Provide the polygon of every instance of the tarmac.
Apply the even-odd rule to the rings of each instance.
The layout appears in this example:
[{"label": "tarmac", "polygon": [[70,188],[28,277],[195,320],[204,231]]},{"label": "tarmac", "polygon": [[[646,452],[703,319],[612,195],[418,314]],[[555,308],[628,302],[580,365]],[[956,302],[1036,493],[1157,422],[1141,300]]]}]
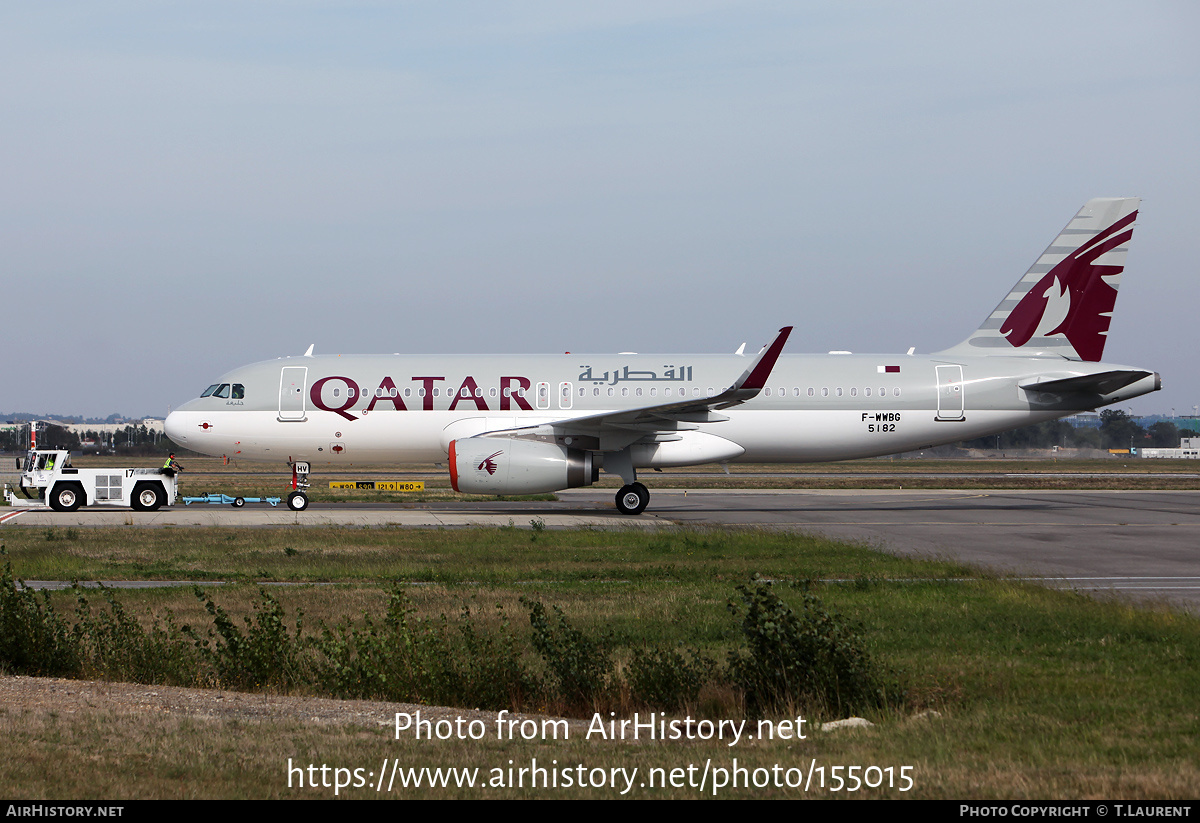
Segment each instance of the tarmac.
[{"label": "tarmac", "polygon": [[734,526],[813,532],[839,539],[865,543],[896,554],[950,558],[1062,587],[1168,603],[1200,614],[1200,491],[750,490],[695,490],[651,489],[651,505],[642,516],[628,517],[615,512],[612,490],[580,489],[559,493],[560,502],[495,502],[427,504],[315,503],[302,513],[250,503],[245,508],[200,504],[144,513],[121,509],[88,508],[72,513],[0,508],[0,528],[125,526],[270,528],[284,526],[318,526],[467,528],[510,525],[527,529],[538,523],[548,528],[656,529],[683,526]]}]

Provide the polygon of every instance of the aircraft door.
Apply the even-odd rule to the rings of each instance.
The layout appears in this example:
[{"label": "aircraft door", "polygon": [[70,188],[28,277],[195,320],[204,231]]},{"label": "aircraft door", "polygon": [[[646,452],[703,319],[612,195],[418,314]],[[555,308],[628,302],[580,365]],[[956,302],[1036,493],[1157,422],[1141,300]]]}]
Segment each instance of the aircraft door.
[{"label": "aircraft door", "polygon": [[938,392],[938,406],[936,420],[941,421],[961,421],[965,419],[964,412],[965,407],[962,365],[937,365],[936,369]]},{"label": "aircraft door", "polygon": [[537,384],[536,397],[536,407],[539,409],[548,409],[550,406],[550,385],[546,382],[540,382]]},{"label": "aircraft door", "polygon": [[573,386],[571,382],[562,382],[559,386],[559,409],[571,409],[573,402]]},{"label": "aircraft door", "polygon": [[306,385],[307,367],[282,367],[279,394],[279,407],[278,420],[283,421],[302,421],[306,419],[305,395]]}]

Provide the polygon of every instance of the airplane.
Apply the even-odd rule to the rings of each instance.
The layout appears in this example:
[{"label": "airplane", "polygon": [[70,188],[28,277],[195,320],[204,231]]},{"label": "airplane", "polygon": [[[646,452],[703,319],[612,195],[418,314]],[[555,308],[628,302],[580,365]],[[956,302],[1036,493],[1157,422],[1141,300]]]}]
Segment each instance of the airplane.
[{"label": "airplane", "polygon": [[637,471],[714,463],[820,462],[879,456],[969,439],[1124,401],[1162,388],[1157,372],[1100,362],[1140,200],[1129,197],[1092,199],[1083,207],[973,334],[953,347],[926,356],[833,352],[823,355],[781,354],[792,327],[785,327],[753,357],[742,350],[726,355],[313,355],[313,351],[237,368],[167,415],[165,431],[174,444],[202,454],[288,463],[294,474],[288,508],[305,510],[312,463],[332,468],[403,463],[447,463],[454,490],[474,494],[534,494],[590,486],[602,470],[623,480],[615,505],[622,514],[638,515],[651,498]]}]

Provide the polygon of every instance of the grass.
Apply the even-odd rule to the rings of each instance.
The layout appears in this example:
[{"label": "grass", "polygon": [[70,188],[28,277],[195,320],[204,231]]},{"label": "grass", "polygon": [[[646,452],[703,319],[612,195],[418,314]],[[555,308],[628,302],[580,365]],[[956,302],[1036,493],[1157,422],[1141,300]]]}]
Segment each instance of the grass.
[{"label": "grass", "polygon": [[[472,605],[483,629],[499,624],[497,606],[527,638],[522,596],[557,606],[589,638],[609,634],[618,669],[645,646],[699,648],[719,660],[738,643],[738,628],[727,607],[737,585],[756,572],[779,581],[775,587],[794,605],[802,595],[785,581],[806,581],[822,601],[860,625],[873,655],[896,673],[906,692],[901,703],[869,712],[874,729],[840,734],[814,732],[804,741],[625,743],[599,740],[543,741],[439,741],[395,740],[386,726],[306,722],[283,716],[255,721],[109,709],[20,709],[0,708],[11,754],[0,767],[0,794],[28,797],[330,797],[334,789],[287,789],[286,759],[376,769],[385,756],[401,758],[406,765],[504,767],[537,761],[646,769],[714,765],[806,767],[810,765],[914,766],[913,791],[872,789],[856,796],[967,798],[1190,798],[1200,777],[1194,741],[1200,737],[1200,620],[1164,609],[1143,609],[1012,581],[947,561],[918,561],[812,537],[736,530],[669,530],[656,533],[496,529],[436,530],[322,528],[256,530],[95,528],[47,541],[44,529],[6,529],[3,537],[17,575],[28,578],[110,578],[278,580],[299,584],[275,589],[289,624],[302,609],[306,628],[381,612],[393,581],[402,581],[417,615],[435,619]],[[171,610],[179,623],[204,620],[204,607],[187,590],[120,591],[119,600],[147,626]],[[616,790],[553,789],[429,790],[405,792],[403,796],[617,797]],[[252,611],[258,587],[244,582],[208,591],[236,621]],[[708,694],[684,712],[699,718],[742,717],[725,696]],[[730,797],[802,796],[796,788],[729,789]],[[698,797],[698,788],[637,789],[636,797]],[[798,705],[778,717],[804,715],[811,723],[830,718],[815,706]],[[66,774],[46,766],[68,757],[77,765]],[[828,784],[807,796],[836,796]],[[69,612],[70,593],[52,599]],[[913,719],[931,708],[940,718]],[[360,787],[351,796],[375,796]]]},{"label": "grass", "polygon": [[[3,536],[18,574],[28,579],[267,580],[294,582],[385,582],[510,585],[519,581],[563,584],[592,582],[726,584],[744,581],[756,572],[771,577],[874,576],[889,568],[901,576],[919,576],[931,567],[863,549],[849,556],[837,545],[813,536],[737,530],[689,530],[650,534],[633,531],[585,530],[532,530],[500,527],[463,530],[437,529],[322,527],[277,527],[258,529],[172,527],[166,535],[161,528],[10,529]],[[938,574],[966,573],[959,564],[933,564]]]}]

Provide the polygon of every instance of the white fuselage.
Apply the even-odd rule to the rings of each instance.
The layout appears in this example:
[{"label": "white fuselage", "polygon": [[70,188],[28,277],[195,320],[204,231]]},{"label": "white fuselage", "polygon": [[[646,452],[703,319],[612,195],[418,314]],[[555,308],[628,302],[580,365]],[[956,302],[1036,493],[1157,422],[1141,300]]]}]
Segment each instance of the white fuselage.
[{"label": "white fuselage", "polygon": [[[554,355],[412,356],[363,355],[290,357],[246,366],[221,377],[213,395],[192,400],[170,414],[165,424],[169,437],[180,446],[204,454],[278,462],[310,461],[314,466],[443,462],[451,441],[493,431],[559,424],[585,416],[720,394],[736,380],[749,359],[736,355]],[[659,467],[717,462],[815,462],[882,455],[971,438],[1063,416],[1141,395],[1159,387],[1155,374],[1108,394],[1051,395],[1020,388],[1020,384],[1090,375],[1123,367],[1044,356],[920,357],[901,355],[782,355],[758,397],[721,413],[727,420],[679,426],[668,436],[649,437],[633,447],[635,467]],[[601,442],[583,447],[606,452]]]}]

